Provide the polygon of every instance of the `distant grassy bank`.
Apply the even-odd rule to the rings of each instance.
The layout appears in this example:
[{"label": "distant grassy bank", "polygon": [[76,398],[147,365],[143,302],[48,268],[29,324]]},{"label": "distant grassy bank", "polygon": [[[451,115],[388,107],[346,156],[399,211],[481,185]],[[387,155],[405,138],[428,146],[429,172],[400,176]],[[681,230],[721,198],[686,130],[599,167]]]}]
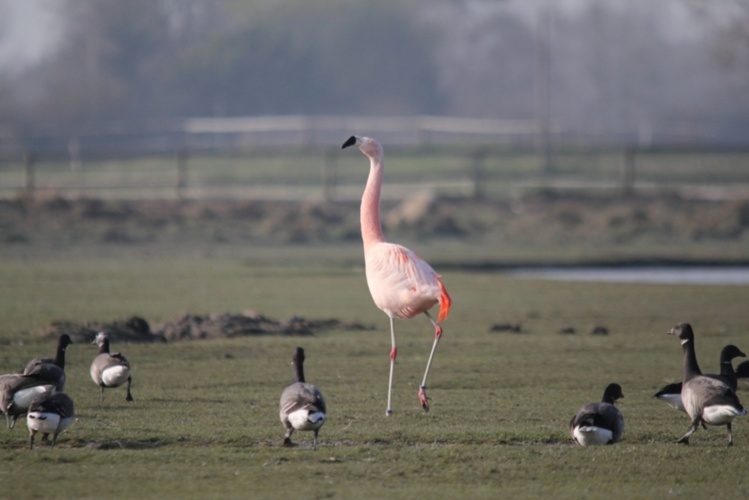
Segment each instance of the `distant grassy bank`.
[{"label": "distant grassy bank", "polygon": [[[419,192],[398,202],[382,202],[386,238],[407,244],[431,262],[452,266],[493,267],[505,265],[649,263],[746,263],[749,259],[749,200],[710,201],[673,196],[653,197],[607,197],[541,192],[507,200],[475,200]],[[228,256],[271,265],[293,265],[295,261],[345,267],[362,263],[357,202],[241,200],[114,200],[52,197],[32,200],[22,198],[0,201],[0,256],[11,258],[70,259],[103,257],[148,259],[160,256]]]}]

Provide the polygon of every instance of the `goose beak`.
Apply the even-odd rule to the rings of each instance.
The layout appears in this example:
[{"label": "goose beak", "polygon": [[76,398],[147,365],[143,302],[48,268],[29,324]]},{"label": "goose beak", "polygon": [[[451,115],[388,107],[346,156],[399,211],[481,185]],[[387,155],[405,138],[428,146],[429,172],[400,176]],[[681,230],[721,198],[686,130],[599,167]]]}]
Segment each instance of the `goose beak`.
[{"label": "goose beak", "polygon": [[360,144],[359,143],[359,141],[357,137],[352,135],[350,138],[345,141],[341,147],[341,149],[344,149],[351,146]]}]

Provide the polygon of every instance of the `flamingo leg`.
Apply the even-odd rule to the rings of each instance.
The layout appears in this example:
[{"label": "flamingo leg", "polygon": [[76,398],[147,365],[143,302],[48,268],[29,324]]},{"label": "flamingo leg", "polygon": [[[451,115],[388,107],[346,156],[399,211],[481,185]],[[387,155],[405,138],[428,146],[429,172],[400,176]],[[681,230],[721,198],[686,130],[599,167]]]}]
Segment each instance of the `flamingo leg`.
[{"label": "flamingo leg", "polygon": [[395,361],[397,354],[397,350],[395,341],[394,324],[394,318],[389,315],[390,322],[391,336],[390,368],[387,402],[386,416],[389,416],[393,414],[391,403],[391,399],[392,389],[394,374],[394,367]]},{"label": "flamingo leg", "polygon": [[435,328],[435,335],[433,345],[429,356],[424,375],[419,391],[418,396],[422,407],[425,411],[429,412],[429,406],[428,399],[426,395],[426,383],[437,346],[442,335],[442,328],[431,316],[427,311],[425,314]]}]

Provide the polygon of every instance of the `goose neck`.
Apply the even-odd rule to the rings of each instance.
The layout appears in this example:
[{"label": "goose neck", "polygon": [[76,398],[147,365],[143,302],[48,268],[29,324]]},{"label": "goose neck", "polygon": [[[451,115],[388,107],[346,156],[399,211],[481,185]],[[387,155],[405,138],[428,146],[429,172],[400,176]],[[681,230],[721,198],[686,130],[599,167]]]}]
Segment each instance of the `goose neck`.
[{"label": "goose neck", "polygon": [[61,346],[59,346],[57,350],[55,360],[55,364],[64,370],[65,364],[65,348]]},{"label": "goose neck", "polygon": [[695,348],[693,339],[685,341],[682,345],[684,355],[683,360],[683,383],[697,376],[701,375],[701,371],[697,362]]},{"label": "goose neck", "polygon": [[299,362],[293,362],[293,382],[298,382],[305,383],[305,378],[304,374],[303,363]]},{"label": "goose neck", "polygon": [[109,354],[110,352],[109,341],[108,339],[104,339],[99,347],[99,354]]}]

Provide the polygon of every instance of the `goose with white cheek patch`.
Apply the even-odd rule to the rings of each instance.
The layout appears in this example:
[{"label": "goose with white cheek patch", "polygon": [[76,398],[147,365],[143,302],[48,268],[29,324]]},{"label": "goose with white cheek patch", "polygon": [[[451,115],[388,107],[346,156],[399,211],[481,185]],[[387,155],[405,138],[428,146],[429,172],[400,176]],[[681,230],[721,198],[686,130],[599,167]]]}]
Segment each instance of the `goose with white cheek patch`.
[{"label": "goose with white cheek patch", "polygon": [[741,404],[733,389],[724,381],[717,378],[702,375],[697,362],[696,355],[694,333],[689,323],[679,323],[668,332],[678,337],[682,345],[683,353],[682,386],[681,397],[685,410],[692,421],[688,431],[676,442],[685,444],[689,444],[689,438],[698,428],[702,424],[717,426],[726,425],[728,434],[728,447],[733,445],[732,421],[735,417],[746,415],[746,411]]},{"label": "goose with white cheek patch", "polygon": [[306,383],[303,366],[305,358],[304,350],[298,346],[292,358],[293,376],[293,382],[285,388],[280,398],[279,413],[280,419],[286,431],[284,438],[284,446],[292,446],[291,437],[294,430],[314,432],[313,450],[317,446],[319,430],[326,421],[326,405],[322,394],[315,385]]},{"label": "goose with white cheek patch", "polygon": [[75,421],[74,404],[71,398],[63,393],[55,393],[53,394],[46,394],[35,398],[30,405],[27,416],[27,425],[29,432],[29,450],[33,449],[34,439],[36,433],[43,433],[42,441],[46,441],[49,435],[52,434],[51,448],[54,448],[59,434],[70,426]]},{"label": "goose with white cheek patch", "polygon": [[573,440],[581,446],[604,445],[616,443],[621,439],[624,428],[624,419],[619,409],[614,406],[615,401],[624,397],[621,386],[615,383],[611,383],[606,388],[601,402],[590,403],[583,406],[571,420],[569,426],[570,434]]},{"label": "goose with white cheek patch", "polygon": [[104,402],[104,388],[115,388],[120,386],[127,382],[127,390],[126,401],[130,402],[134,401],[131,392],[131,367],[129,361],[120,353],[110,353],[110,342],[108,336],[105,332],[99,332],[92,343],[99,346],[99,350],[90,367],[90,375],[95,384],[99,387],[101,392],[100,401]]}]

